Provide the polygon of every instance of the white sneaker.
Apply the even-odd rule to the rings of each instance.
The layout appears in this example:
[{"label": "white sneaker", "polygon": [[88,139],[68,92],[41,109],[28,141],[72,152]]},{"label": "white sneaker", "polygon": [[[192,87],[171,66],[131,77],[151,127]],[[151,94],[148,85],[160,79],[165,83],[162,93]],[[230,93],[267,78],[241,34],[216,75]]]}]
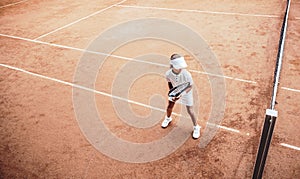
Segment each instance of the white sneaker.
[{"label": "white sneaker", "polygon": [[168,119],[167,115],[161,125],[161,127],[166,128],[172,120],[172,119],[170,116]]},{"label": "white sneaker", "polygon": [[196,139],[198,139],[200,136],[200,131],[201,127],[198,125],[196,126],[194,126],[193,134],[193,138]]}]

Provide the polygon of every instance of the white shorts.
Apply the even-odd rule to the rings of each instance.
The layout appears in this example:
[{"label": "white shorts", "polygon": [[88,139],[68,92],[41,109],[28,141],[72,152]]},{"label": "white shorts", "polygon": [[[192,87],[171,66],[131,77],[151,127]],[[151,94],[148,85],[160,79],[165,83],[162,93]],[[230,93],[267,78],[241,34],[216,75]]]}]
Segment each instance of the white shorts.
[{"label": "white shorts", "polygon": [[183,95],[178,101],[180,103],[186,106],[193,106],[193,92],[191,89],[187,94]]}]

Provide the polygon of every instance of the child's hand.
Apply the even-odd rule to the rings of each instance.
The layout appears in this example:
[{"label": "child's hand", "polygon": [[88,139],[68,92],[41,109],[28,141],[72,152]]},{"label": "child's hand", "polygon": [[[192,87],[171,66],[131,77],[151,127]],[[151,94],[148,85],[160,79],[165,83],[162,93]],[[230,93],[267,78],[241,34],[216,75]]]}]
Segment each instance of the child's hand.
[{"label": "child's hand", "polygon": [[174,97],[168,97],[168,100],[172,102],[176,102],[174,100]]},{"label": "child's hand", "polygon": [[175,101],[179,100],[181,97],[181,95],[177,97],[174,97]]},{"label": "child's hand", "polygon": [[168,97],[168,100],[174,102],[178,100],[178,98],[179,100],[181,96],[177,96],[179,97]]}]

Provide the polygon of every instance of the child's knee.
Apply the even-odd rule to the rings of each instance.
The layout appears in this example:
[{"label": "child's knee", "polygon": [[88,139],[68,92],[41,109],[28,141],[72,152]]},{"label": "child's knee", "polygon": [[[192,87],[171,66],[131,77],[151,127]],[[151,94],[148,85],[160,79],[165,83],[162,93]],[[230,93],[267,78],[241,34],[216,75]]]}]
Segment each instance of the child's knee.
[{"label": "child's knee", "polygon": [[169,104],[167,108],[168,110],[172,110],[174,105],[170,104]]},{"label": "child's knee", "polygon": [[193,108],[189,107],[187,107],[187,111],[190,115],[193,114],[194,114],[194,112]]},{"label": "child's knee", "polygon": [[194,111],[192,110],[187,112],[190,114],[188,115],[194,115]]}]

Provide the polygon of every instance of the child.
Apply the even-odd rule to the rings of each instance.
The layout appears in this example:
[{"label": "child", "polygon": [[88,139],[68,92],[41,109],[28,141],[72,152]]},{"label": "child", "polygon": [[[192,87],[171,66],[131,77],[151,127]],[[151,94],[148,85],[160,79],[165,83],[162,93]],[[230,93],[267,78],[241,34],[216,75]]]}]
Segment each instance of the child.
[{"label": "child", "polygon": [[191,74],[185,69],[187,65],[183,57],[177,54],[173,54],[170,58],[170,68],[166,73],[166,78],[168,82],[169,89],[171,89],[174,87],[186,82],[190,82],[191,86],[182,93],[179,97],[175,98],[169,97],[169,98],[166,117],[165,118],[161,125],[163,127],[161,128],[166,128],[172,120],[171,115],[175,102],[180,98],[182,105],[183,103],[186,107],[187,111],[191,118],[194,126],[193,131],[193,138],[196,139],[200,137],[200,128],[201,128],[197,123],[193,108],[193,94],[192,90],[193,80]]}]

